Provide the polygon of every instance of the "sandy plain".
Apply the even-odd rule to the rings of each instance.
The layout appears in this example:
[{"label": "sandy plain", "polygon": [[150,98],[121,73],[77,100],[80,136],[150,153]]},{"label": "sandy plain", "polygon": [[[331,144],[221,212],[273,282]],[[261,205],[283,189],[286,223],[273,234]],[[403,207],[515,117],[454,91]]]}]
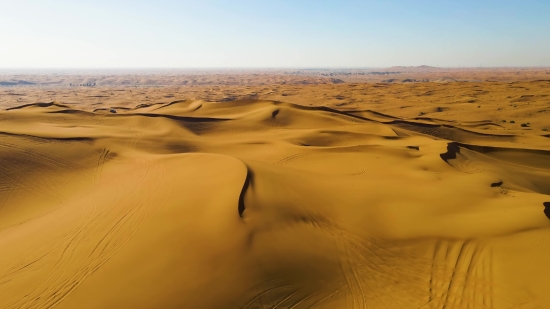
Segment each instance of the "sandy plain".
[{"label": "sandy plain", "polygon": [[[533,73],[514,80],[515,73],[497,71],[481,77],[481,82],[453,81],[448,72],[433,75],[430,82],[355,82],[340,76],[259,75],[235,75],[229,84],[227,74],[214,77],[224,81],[181,86],[154,81],[133,85],[58,86],[12,86],[0,89],[0,308],[248,308],[550,308],[550,102],[550,82]],[[33,76],[35,82],[52,76]],[[505,76],[495,82],[487,76]],[[12,76],[3,80],[23,80]]]}]

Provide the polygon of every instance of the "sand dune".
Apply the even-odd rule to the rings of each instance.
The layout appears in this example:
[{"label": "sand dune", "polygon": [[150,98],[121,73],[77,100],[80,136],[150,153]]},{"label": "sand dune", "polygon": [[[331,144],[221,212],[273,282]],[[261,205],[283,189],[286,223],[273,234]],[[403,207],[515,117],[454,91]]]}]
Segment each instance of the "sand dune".
[{"label": "sand dune", "polygon": [[159,103],[137,104],[109,113],[113,106],[99,110],[54,102],[14,106],[0,115],[0,308],[297,308],[550,308],[550,245],[550,139],[539,131],[491,130],[505,125],[492,120],[452,119],[434,114],[410,117],[372,109],[307,106],[270,100],[239,100],[221,103],[187,99]]}]

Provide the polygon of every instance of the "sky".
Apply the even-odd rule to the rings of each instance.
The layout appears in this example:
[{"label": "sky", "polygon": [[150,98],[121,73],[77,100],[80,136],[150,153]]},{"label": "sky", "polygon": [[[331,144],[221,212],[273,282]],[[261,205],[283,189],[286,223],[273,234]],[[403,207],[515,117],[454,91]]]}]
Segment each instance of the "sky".
[{"label": "sky", "polygon": [[550,66],[550,0],[544,0],[460,0],[394,0],[364,1],[342,0],[336,1],[282,0],[274,1],[252,0],[159,0],[152,1],[133,0],[0,0],[0,68],[355,68],[428,65],[443,67]]}]

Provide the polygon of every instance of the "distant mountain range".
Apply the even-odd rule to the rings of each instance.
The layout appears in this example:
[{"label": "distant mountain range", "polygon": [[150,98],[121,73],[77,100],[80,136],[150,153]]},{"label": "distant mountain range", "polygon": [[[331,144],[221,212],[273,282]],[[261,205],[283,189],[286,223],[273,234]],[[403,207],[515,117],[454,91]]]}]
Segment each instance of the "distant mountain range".
[{"label": "distant mountain range", "polygon": [[417,71],[415,72],[422,71],[430,71],[441,70],[441,68],[425,65],[422,65],[418,66],[393,66],[387,69],[390,70],[410,71]]}]

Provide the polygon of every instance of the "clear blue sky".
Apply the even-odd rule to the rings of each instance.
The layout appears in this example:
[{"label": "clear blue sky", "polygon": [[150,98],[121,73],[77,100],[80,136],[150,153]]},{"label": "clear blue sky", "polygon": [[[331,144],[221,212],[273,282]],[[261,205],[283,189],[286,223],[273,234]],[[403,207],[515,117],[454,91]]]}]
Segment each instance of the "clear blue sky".
[{"label": "clear blue sky", "polygon": [[157,0],[153,1],[133,0],[0,0],[0,68],[40,67],[85,68],[173,67],[180,68],[219,67],[383,67],[397,65],[470,66],[550,66],[550,0],[476,0],[439,0],[319,1],[282,0],[278,1],[244,0]]}]

